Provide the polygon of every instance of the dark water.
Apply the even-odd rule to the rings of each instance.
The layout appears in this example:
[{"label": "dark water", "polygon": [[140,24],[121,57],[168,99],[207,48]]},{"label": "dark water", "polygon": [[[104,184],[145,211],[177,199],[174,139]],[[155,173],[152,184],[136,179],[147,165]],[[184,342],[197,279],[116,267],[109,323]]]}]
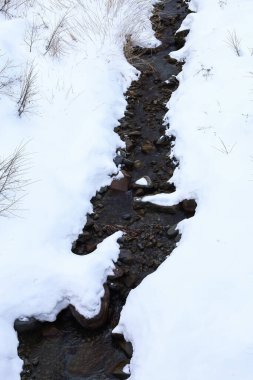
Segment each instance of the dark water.
[{"label": "dark water", "polygon": [[[171,192],[176,190],[166,182],[172,176],[175,165],[169,158],[171,139],[164,137],[165,127],[161,124],[166,111],[165,105],[177,86],[176,80],[167,85],[164,81],[181,71],[181,66],[168,58],[168,53],[182,46],[183,40],[182,36],[174,38],[175,33],[187,13],[187,8],[182,1],[164,0],[157,7],[152,20],[158,37],[163,43],[161,47],[153,50],[134,50],[134,54],[128,59],[142,71],[141,79],[132,85],[128,92],[128,107],[124,118],[116,130],[128,146],[115,160],[121,165],[125,171],[125,179],[119,183],[113,183],[111,188],[101,189],[92,200],[95,212],[88,217],[87,223],[78,239],[73,245],[73,252],[82,256],[93,251],[98,243],[114,232],[120,229],[127,233],[120,242],[121,256],[117,264],[117,276],[108,280],[108,287],[110,291],[110,299],[108,315],[102,328],[92,331],[82,328],[74,318],[69,309],[64,310],[54,323],[42,323],[25,332],[19,332],[19,355],[25,361],[21,380],[35,379],[42,380],[108,380],[125,377],[118,367],[125,366],[131,356],[131,347],[125,345],[124,341],[112,337],[111,331],[118,323],[120,312],[130,290],[137,286],[146,276],[154,271],[172,251],[180,238],[174,227],[179,221],[194,214],[195,202],[182,203],[174,207],[164,208],[138,202],[135,198],[147,194],[154,194],[158,192]],[[144,188],[135,185],[135,181],[144,175],[150,177],[150,187]]]}]

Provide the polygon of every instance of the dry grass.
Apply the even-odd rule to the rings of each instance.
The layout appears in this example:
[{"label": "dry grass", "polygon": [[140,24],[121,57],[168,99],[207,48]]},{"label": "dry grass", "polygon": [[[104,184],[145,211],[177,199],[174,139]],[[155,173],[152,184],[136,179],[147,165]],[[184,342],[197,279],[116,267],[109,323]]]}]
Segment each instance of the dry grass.
[{"label": "dry grass", "polygon": [[26,30],[24,40],[27,45],[29,48],[29,52],[32,52],[32,49],[34,45],[39,38],[39,28],[36,24],[34,20],[33,23],[28,25],[27,29]]},{"label": "dry grass", "polygon": [[0,94],[9,96],[13,96],[13,86],[18,82],[19,78],[13,75],[12,71],[14,67],[11,61],[7,59],[2,65],[0,68]]},{"label": "dry grass", "polygon": [[150,64],[147,60],[148,59],[142,58],[142,57],[145,52],[145,49],[138,48],[133,46],[131,39],[129,38],[130,39],[126,39],[126,41],[124,45],[124,54],[128,62],[135,67],[140,70],[147,70],[151,72],[154,72],[155,70],[154,66]]},{"label": "dry grass", "polygon": [[28,169],[28,165],[29,159],[28,155],[25,151],[25,146],[24,144],[17,147],[13,153],[13,154],[8,157],[4,158],[0,158],[0,216],[4,217],[11,216],[16,216],[16,214],[19,209],[21,201],[25,194],[25,188],[30,182],[26,177]]},{"label": "dry grass", "polygon": [[62,16],[61,16],[54,26],[52,28],[50,32],[50,34],[47,40],[47,42],[44,55],[48,54],[52,56],[53,57],[58,57],[58,58],[63,55],[66,51],[66,50],[69,45],[69,43],[66,38],[67,33],[69,36],[68,24],[67,19],[68,21],[68,13],[66,13]]},{"label": "dry grass", "polygon": [[15,17],[17,13],[17,12],[21,11],[25,13],[29,7],[33,6],[35,0],[0,0],[0,12],[4,13],[6,17]]},{"label": "dry grass", "polygon": [[231,31],[228,32],[228,36],[226,41],[229,46],[230,46],[237,56],[241,56],[241,40],[239,39],[237,34],[235,30],[231,32]]}]

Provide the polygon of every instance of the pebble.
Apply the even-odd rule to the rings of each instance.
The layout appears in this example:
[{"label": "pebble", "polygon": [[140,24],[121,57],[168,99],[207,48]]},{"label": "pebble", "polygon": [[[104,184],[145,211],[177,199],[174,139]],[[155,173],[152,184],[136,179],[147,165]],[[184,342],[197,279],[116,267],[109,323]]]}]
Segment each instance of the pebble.
[{"label": "pebble", "polygon": [[134,262],[134,258],[131,251],[127,249],[122,249],[121,251],[120,249],[119,260],[120,261],[126,264],[130,264],[129,265],[133,263]]},{"label": "pebble", "polygon": [[129,288],[132,289],[136,283],[138,276],[132,273],[130,273],[130,274],[126,276],[123,280],[125,285]]},{"label": "pebble", "polygon": [[22,333],[28,331],[38,328],[41,324],[39,321],[32,317],[24,319],[16,319],[14,323],[14,328],[18,333]]},{"label": "pebble", "polygon": [[138,169],[143,167],[144,166],[143,162],[139,160],[135,160],[134,163],[135,170],[136,169]]},{"label": "pebble", "polygon": [[177,229],[177,225],[173,225],[175,226],[170,227],[167,232],[168,237],[171,239],[175,238],[178,234],[179,232]]},{"label": "pebble", "polygon": [[123,214],[122,217],[123,220],[130,220],[131,218],[131,214],[127,213],[128,214]]},{"label": "pebble", "polygon": [[133,353],[133,347],[131,343],[129,342],[123,341],[125,340],[122,340],[118,341],[118,343],[119,346],[129,359],[132,357]]},{"label": "pebble", "polygon": [[195,212],[197,205],[196,201],[194,199],[190,199],[188,200],[184,200],[182,203],[182,207],[185,212],[191,213],[191,214]]},{"label": "pebble", "polygon": [[137,246],[142,252],[144,249],[144,247],[142,243],[138,243]]},{"label": "pebble", "polygon": [[147,140],[141,145],[141,149],[143,153],[149,154],[155,151],[155,147],[153,143],[151,141]]},{"label": "pebble", "polygon": [[111,374],[120,379],[125,379],[129,378],[129,374],[127,374],[124,372],[124,368],[130,363],[127,361],[121,361],[113,368]]}]

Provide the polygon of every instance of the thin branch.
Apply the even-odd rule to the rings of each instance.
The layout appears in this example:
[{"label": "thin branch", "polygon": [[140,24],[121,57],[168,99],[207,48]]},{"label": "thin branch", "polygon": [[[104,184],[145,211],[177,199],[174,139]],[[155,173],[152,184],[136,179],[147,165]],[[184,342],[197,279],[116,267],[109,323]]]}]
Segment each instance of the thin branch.
[{"label": "thin branch", "polygon": [[241,40],[239,39],[237,34],[235,30],[231,32],[231,31],[228,32],[227,43],[232,49],[236,54],[237,56],[241,56]]},{"label": "thin branch", "polygon": [[15,214],[19,207],[18,206],[25,194],[25,187],[31,182],[25,178],[26,176],[28,168],[28,155],[25,151],[25,144],[19,146],[15,149],[14,153],[8,157],[4,158],[0,158],[0,216],[10,216]]},{"label": "thin branch", "polygon": [[17,100],[18,109],[18,113],[19,117],[21,117],[23,113],[31,112],[31,110],[34,106],[35,98],[38,92],[36,85],[37,74],[35,71],[33,63],[29,65],[28,65],[26,70],[22,79],[20,95],[18,101]]}]

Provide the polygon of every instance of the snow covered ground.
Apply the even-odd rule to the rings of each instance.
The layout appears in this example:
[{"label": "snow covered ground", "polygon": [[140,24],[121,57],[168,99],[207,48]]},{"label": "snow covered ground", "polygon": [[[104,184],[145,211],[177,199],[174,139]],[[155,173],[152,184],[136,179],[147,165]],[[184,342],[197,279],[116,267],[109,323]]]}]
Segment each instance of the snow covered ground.
[{"label": "snow covered ground", "polygon": [[134,344],[134,354],[130,367],[132,380],[233,380],[251,380],[253,376],[253,258],[252,254],[253,174],[253,34],[252,25],[253,5],[252,0],[192,0],[189,4],[191,10],[195,12],[188,15],[180,29],[190,29],[185,46],[171,56],[186,62],[178,78],[181,84],[170,100],[165,120],[169,125],[168,133],[176,136],[174,156],[181,162],[171,181],[176,185],[176,192],[171,195],[162,194],[146,197],[142,200],[164,205],[172,205],[184,199],[195,198],[198,204],[196,215],[192,219],[181,222],[179,228],[182,234],[182,239],[173,253],[159,268],[155,273],[145,279],[139,287],[132,291],[123,310],[117,332],[121,332]]},{"label": "snow covered ground", "polygon": [[[101,243],[95,252],[85,258],[71,254],[71,245],[84,225],[86,213],[91,211],[90,199],[100,187],[111,183],[110,175],[117,172],[113,160],[116,149],[123,144],[113,130],[124,113],[126,101],[123,95],[130,83],[138,77],[138,71],[128,64],[123,54],[124,39],[131,34],[133,43],[148,47],[156,46],[160,43],[154,37],[150,21],[153,1],[134,0],[68,0],[14,1],[0,3],[0,156],[0,189],[5,188],[0,195],[0,380],[17,380],[23,364],[17,355],[17,337],[13,327],[14,319],[34,316],[39,319],[53,321],[59,311],[71,303],[85,316],[90,317],[98,313],[103,292],[103,284],[113,267],[119,252],[117,241],[120,231]],[[6,164],[10,158],[14,158],[9,185],[3,187],[6,177]]]}]

